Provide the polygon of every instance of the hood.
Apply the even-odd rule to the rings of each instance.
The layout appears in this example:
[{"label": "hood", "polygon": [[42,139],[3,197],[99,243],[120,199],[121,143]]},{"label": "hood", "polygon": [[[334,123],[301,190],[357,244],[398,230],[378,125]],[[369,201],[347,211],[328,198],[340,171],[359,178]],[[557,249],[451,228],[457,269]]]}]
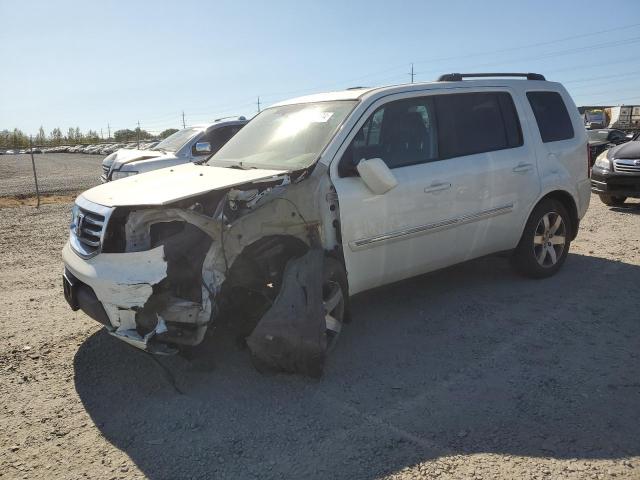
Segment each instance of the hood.
[{"label": "hood", "polygon": [[129,149],[120,149],[104,158],[102,163],[104,167],[113,167],[117,169],[123,164],[132,161],[146,159],[155,158],[167,155],[167,153],[160,151]]},{"label": "hood", "polygon": [[608,158],[613,159],[640,159],[640,141],[630,141],[612,148],[609,151]]},{"label": "hood", "polygon": [[214,167],[189,163],[126,178],[100,185],[84,192],[80,195],[88,201],[107,206],[164,205],[212,191],[228,188],[258,180],[268,179],[287,172],[283,170],[269,170],[257,169],[243,170],[231,168]]}]

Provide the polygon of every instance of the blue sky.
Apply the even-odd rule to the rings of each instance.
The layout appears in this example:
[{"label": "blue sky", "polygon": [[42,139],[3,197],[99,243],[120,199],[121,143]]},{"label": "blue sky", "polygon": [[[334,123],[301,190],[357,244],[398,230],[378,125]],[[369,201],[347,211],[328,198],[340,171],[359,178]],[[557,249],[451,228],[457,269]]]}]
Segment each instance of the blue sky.
[{"label": "blue sky", "polygon": [[0,129],[16,127],[33,134],[42,124],[47,132],[55,127],[99,130],[134,128],[138,120],[149,132],[179,126],[183,109],[187,124],[203,123],[228,114],[254,115],[258,95],[265,106],[288,97],[358,85],[379,85],[408,82],[411,62],[415,63],[416,81],[428,81],[447,71],[533,71],[545,74],[547,78],[564,82],[578,104],[640,104],[640,0],[617,0],[615,4],[598,1],[398,1],[301,1],[116,1],[100,2],[65,0],[46,1],[0,0]]}]

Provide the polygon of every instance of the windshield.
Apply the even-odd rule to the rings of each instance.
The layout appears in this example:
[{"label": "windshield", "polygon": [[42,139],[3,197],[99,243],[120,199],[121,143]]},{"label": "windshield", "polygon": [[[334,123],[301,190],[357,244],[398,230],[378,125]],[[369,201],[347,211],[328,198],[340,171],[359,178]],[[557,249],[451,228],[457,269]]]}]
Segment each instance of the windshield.
[{"label": "windshield", "polygon": [[196,128],[186,128],[171,135],[152,148],[152,150],[176,152],[178,150],[190,140],[193,136],[201,131],[200,129]]},{"label": "windshield", "polygon": [[241,130],[209,160],[208,165],[224,166],[235,165],[247,168],[283,169],[292,170],[306,168],[315,162],[324,148],[358,101],[332,101],[281,106],[264,110]]}]

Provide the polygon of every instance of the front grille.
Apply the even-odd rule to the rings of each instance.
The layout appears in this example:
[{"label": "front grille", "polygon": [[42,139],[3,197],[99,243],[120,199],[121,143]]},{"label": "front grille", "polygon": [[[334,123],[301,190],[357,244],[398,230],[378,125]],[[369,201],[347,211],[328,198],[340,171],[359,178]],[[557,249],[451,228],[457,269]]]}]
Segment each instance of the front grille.
[{"label": "front grille", "polygon": [[103,174],[102,176],[106,182],[109,178],[110,168],[110,166],[107,166],[103,165],[102,168]]},{"label": "front grille", "polygon": [[622,173],[640,173],[640,159],[618,159],[614,161],[614,171]]},{"label": "front grille", "polygon": [[91,257],[100,253],[108,219],[113,209],[111,208],[89,202],[80,196],[76,201],[76,205],[74,217],[70,226],[70,241],[72,246],[77,253],[86,258]]}]

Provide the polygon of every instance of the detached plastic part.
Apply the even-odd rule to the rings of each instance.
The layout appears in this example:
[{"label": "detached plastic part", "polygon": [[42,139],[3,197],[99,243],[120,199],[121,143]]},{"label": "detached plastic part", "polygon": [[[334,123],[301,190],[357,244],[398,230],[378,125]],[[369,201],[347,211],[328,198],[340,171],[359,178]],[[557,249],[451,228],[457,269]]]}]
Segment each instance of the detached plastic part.
[{"label": "detached plastic part", "polygon": [[324,253],[319,249],[312,249],[303,256],[289,261],[285,268],[282,287],[273,305],[261,319],[255,329],[247,339],[247,344],[252,354],[254,364],[259,371],[279,371],[291,373],[300,373],[315,377],[322,376],[327,345],[326,338],[326,328],[322,298],[322,277]]}]

